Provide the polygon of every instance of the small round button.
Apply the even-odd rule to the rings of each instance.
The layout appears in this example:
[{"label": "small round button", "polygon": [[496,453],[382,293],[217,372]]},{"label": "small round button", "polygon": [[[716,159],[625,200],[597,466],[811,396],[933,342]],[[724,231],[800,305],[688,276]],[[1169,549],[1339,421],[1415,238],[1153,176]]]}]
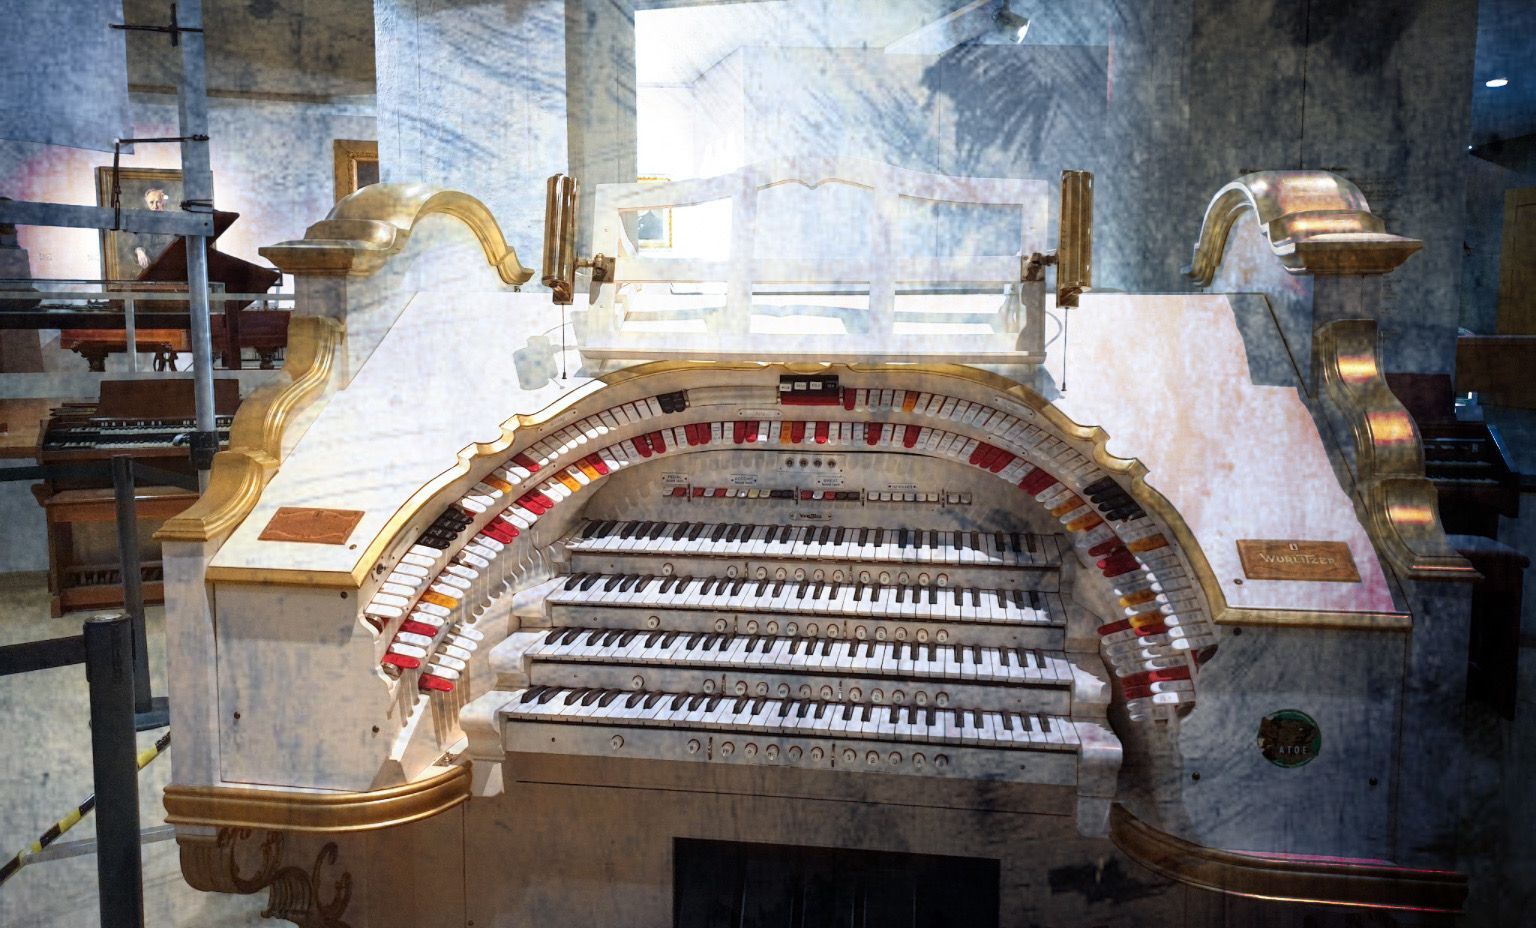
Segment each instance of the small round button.
[{"label": "small round button", "polygon": [[939,628],[935,634],[935,640],[940,643],[948,641],[949,637],[949,633],[947,629]]},{"label": "small round button", "polygon": [[714,630],[718,633],[723,633],[727,631],[728,627],[728,623],[724,618],[718,619],[714,622]]},{"label": "small round button", "polygon": [[872,766],[877,765],[880,761],[880,754],[876,751],[871,750],[867,752],[865,759],[867,764]]},{"label": "small round button", "polygon": [[798,690],[798,696],[802,699],[810,699],[813,691],[811,685],[807,684],[802,684]]},{"label": "small round button", "polygon": [[813,760],[820,761],[825,758],[825,750],[818,746],[812,748],[810,753]]},{"label": "small round button", "polygon": [[671,576],[674,572],[674,568],[671,562],[665,562],[662,567],[662,572],[663,576]]},{"label": "small round button", "polygon": [[892,691],[890,695],[891,702],[896,705],[901,705],[905,703],[906,695],[904,691],[898,689]]},{"label": "small round button", "polygon": [[916,633],[916,641],[924,643],[929,640],[929,633],[927,629],[919,628]]},{"label": "small round button", "polygon": [[688,754],[697,754],[700,750],[702,746],[700,742],[696,739],[691,739],[688,743],[686,749]]},{"label": "small round button", "polygon": [[900,752],[892,751],[887,758],[888,762],[893,765],[899,765],[902,761],[902,756]]},{"label": "small round button", "polygon": [[[908,630],[904,627],[898,627],[895,631],[894,636],[897,641],[905,641],[908,637]],[[883,627],[878,631],[883,632]]]},{"label": "small round button", "polygon": [[788,683],[780,683],[777,688],[778,696],[781,698],[786,698],[790,696],[791,689]]},{"label": "small round button", "polygon": [[746,624],[745,629],[748,634],[757,634],[759,630],[759,623],[755,620],[749,620]]},{"label": "small round button", "polygon": [[803,755],[803,749],[798,746],[790,746],[788,750],[788,756],[791,761],[800,761]]},{"label": "small round button", "polygon": [[914,692],[913,697],[914,703],[919,706],[927,706],[929,702],[929,696],[927,692],[919,690]]},{"label": "small round button", "polygon": [[[883,626],[875,628],[875,636],[876,640],[883,641],[888,638],[888,632]],[[899,630],[899,632],[904,638],[904,631]]]},{"label": "small round button", "polygon": [[868,635],[868,629],[863,625],[857,625],[854,630],[854,637],[858,640],[865,640]]},{"label": "small round button", "polygon": [[777,744],[769,744],[766,749],[766,757],[770,760],[775,760],[779,757],[780,749]]},{"label": "small round button", "polygon": [[856,686],[850,688],[848,692],[850,700],[856,702],[861,701],[863,696],[863,690]]},{"label": "small round button", "polygon": [[950,697],[948,693],[944,691],[940,691],[935,696],[935,702],[937,706],[942,707],[948,706],[950,701]]},{"label": "small round button", "polygon": [[728,578],[735,579],[738,575],[738,567],[734,565],[727,566],[726,574]]},{"label": "small round button", "polygon": [[854,762],[857,758],[857,752],[851,748],[846,748],[843,752],[843,760],[848,763]]},{"label": "small round button", "polygon": [[611,747],[615,750],[617,750],[622,748],[625,742],[623,737],[619,735],[614,735],[610,740]]},{"label": "small round button", "polygon": [[898,574],[898,583],[903,586],[906,586],[910,585],[910,575],[905,571],[903,571]]},{"label": "small round button", "polygon": [[815,569],[812,574],[811,579],[815,582],[824,582],[825,578],[825,572],[820,569]]},{"label": "small round button", "polygon": [[[798,633],[798,625],[794,622],[789,622],[784,627],[784,635],[793,636]],[[773,627],[774,623],[770,622],[768,630],[770,634],[777,634]]]},{"label": "small round button", "polygon": [[831,686],[823,685],[820,691],[819,695],[822,700],[833,700],[835,693]]},{"label": "small round button", "polygon": [[739,696],[743,696],[747,694],[748,690],[748,682],[744,681],[737,681],[733,688],[734,692]]},{"label": "small round button", "polygon": [[653,615],[646,618],[646,627],[649,629],[655,629],[659,627],[660,623],[659,617]]},{"label": "small round button", "polygon": [[883,703],[884,699],[884,691],[878,688],[876,688],[871,691],[870,696],[872,701],[877,704]]},{"label": "small round button", "polygon": [[639,690],[644,688],[644,684],[645,682],[643,676],[635,675],[631,681],[632,688]]},{"label": "small round button", "polygon": [[721,744],[720,749],[722,756],[732,756],[735,752],[735,746],[733,742],[729,741],[726,741]]},{"label": "small round button", "polygon": [[743,749],[745,756],[750,757],[755,757],[759,750],[757,745],[752,742],[747,742]]},{"label": "small round button", "polygon": [[943,754],[938,754],[934,756],[933,761],[935,767],[941,769],[946,768],[949,764],[949,759],[947,755]]},{"label": "small round button", "polygon": [[769,692],[769,685],[766,681],[761,681],[756,684],[755,690],[756,696],[766,696]]},{"label": "small round button", "polygon": [[804,582],[807,577],[806,571],[802,568],[796,568],[793,575],[795,580],[799,582]]},{"label": "small round button", "polygon": [[818,625],[815,623],[808,623],[806,627],[806,635],[813,637],[818,634]]},{"label": "small round button", "polygon": [[915,752],[912,757],[912,763],[914,767],[924,767],[928,761],[922,752]]},{"label": "small round button", "polygon": [[889,585],[891,581],[891,574],[887,571],[882,571],[879,575],[879,583],[882,585]]},{"label": "small round button", "polygon": [[841,637],[842,633],[841,626],[830,624],[824,629],[827,636],[835,639]]},{"label": "small round button", "polygon": [[717,687],[716,681],[712,679],[706,679],[703,683],[702,687],[705,693],[712,694],[716,691]]}]

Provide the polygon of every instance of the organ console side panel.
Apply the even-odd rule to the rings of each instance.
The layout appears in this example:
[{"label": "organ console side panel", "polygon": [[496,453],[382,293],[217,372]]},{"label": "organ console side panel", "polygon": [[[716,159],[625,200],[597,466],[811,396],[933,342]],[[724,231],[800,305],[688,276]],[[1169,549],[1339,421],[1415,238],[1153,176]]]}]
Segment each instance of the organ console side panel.
[{"label": "organ console side panel", "polygon": [[[436,882],[473,888],[448,903],[452,924],[667,924],[680,839],[995,859],[1001,924],[1104,922],[1117,900],[1047,887],[1045,876],[1108,860],[1149,887],[1133,910],[1159,924],[1187,919],[1186,894],[1133,863],[1151,843],[1111,844],[1112,808],[1128,833],[1232,851],[1404,861],[1402,794],[1433,800],[1403,716],[1448,693],[1418,654],[1426,609],[1437,648],[1456,626],[1457,564],[1420,576],[1439,525],[1405,529],[1411,472],[1374,494],[1323,418],[1328,411],[1300,375],[1254,379],[1249,351],[1286,350],[1287,336],[1224,295],[1082,294],[1069,342],[1053,342],[1038,372],[947,363],[684,361],[619,362],[598,377],[553,349],[560,313],[539,295],[430,287],[387,297],[427,259],[356,217],[329,220],[282,254],[339,313],[399,312],[347,366],[287,453],[249,461],[171,541],[173,690],[196,749],[176,766],[166,803],[184,848],[223,847],[241,827],[327,836],[363,885],[398,882],[333,914],[353,925],[394,924],[401,896],[430,897]],[[1282,766],[1260,751],[1261,722],[1283,710],[1303,713],[1323,740],[1287,743],[1305,762]],[[494,251],[462,215],[443,213],[441,245],[485,263]],[[1374,392],[1343,384],[1332,401],[1345,416],[1372,423]],[[295,842],[275,856],[313,870],[314,843]]]}]

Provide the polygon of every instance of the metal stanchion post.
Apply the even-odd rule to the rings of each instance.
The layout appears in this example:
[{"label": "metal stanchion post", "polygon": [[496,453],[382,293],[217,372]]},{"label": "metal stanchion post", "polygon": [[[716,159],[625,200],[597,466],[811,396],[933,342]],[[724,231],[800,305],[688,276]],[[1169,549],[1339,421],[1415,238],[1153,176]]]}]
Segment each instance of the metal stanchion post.
[{"label": "metal stanchion post", "polygon": [[99,899],[101,928],[143,928],[142,869],[134,713],[134,682],[131,623],[126,616],[102,615],[85,621],[84,630],[97,819]]},{"label": "metal stanchion post", "polygon": [[138,731],[168,725],[168,702],[165,698],[155,699],[152,695],[149,667],[136,510],[136,489],[131,456],[118,455],[110,459],[116,508],[116,522],[124,607],[131,626],[133,670],[133,707]]}]

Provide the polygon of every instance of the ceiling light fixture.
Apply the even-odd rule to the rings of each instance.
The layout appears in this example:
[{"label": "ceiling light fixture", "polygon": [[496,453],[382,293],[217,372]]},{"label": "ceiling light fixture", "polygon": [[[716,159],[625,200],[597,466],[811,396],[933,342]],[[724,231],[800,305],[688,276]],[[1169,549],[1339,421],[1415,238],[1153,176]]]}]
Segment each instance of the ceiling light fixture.
[{"label": "ceiling light fixture", "polygon": [[1485,86],[1489,88],[1498,88],[1506,86],[1509,82],[1507,78],[1499,77],[1485,81]]},{"label": "ceiling light fixture", "polygon": [[1010,5],[1005,2],[999,9],[996,15],[996,21],[1000,28],[1012,36],[1015,44],[1020,44],[1024,41],[1030,27],[1030,19],[1012,12]]}]

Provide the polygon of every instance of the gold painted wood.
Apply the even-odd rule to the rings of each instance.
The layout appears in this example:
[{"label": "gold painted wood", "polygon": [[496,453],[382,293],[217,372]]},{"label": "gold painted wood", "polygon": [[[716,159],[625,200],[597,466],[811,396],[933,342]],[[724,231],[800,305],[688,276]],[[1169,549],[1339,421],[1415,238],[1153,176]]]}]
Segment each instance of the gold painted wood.
[{"label": "gold painted wood", "polygon": [[1500,258],[1500,280],[1496,329],[1499,335],[1536,335],[1536,186],[1506,190]]},{"label": "gold painted wood", "polygon": [[215,455],[207,487],[199,500],[178,516],[167,521],[155,535],[158,540],[205,542],[226,537],[254,508],[267,482],[276,472],[281,460],[284,431],[294,416],[321,395],[334,370],[343,345],[342,326],[334,320],[321,316],[293,315],[289,321],[287,357],[282,371],[289,381],[267,384],[253,392],[240,406],[232,423],[228,449]]},{"label": "gold painted wood", "polygon": [[1300,856],[1261,855],[1205,847],[1161,831],[1139,819],[1117,802],[1110,811],[1110,838],[1120,850],[1139,863],[1166,878],[1211,891],[1261,899],[1381,909],[1402,909],[1442,913],[1460,913],[1468,892],[1467,875],[1454,871],[1416,869],[1365,861],[1354,863]]},{"label": "gold painted wood", "polygon": [[259,248],[259,253],[286,273],[326,276],[367,276],[379,270],[389,258],[403,249],[417,224],[428,216],[439,213],[450,215],[464,223],[476,236],[488,261],[506,284],[520,285],[532,278],[533,271],[522,266],[513,247],[509,245],[492,214],[482,202],[467,194],[423,184],[375,184],[364,188],[338,202],[326,219],[307,228],[304,239]]},{"label": "gold painted wood", "polygon": [[267,830],[279,832],[340,833],[381,829],[418,821],[446,811],[470,799],[471,767],[466,763],[445,768],[425,779],[377,790],[357,792],[306,792],[228,787],[168,785],[163,796],[168,824]]},{"label": "gold painted wood", "polygon": [[1359,319],[1335,321],[1319,328],[1313,338],[1323,394],[1348,423],[1355,446],[1357,491],[1365,509],[1366,525],[1383,556],[1409,578],[1417,580],[1473,580],[1479,575],[1449,544],[1440,521],[1437,492],[1425,475],[1422,443],[1413,417],[1388,387],[1382,369],[1375,321]]},{"label": "gold painted wood", "polygon": [[1380,218],[1371,213],[1365,197],[1349,180],[1327,171],[1265,171],[1245,175],[1219,189],[1206,210],[1190,267],[1184,270],[1200,287],[1210,286],[1222,259],[1229,233],[1238,219],[1250,210],[1267,238],[1274,256],[1289,273],[1321,275],[1384,274],[1399,266],[1423,246],[1420,241],[1386,233]]}]

